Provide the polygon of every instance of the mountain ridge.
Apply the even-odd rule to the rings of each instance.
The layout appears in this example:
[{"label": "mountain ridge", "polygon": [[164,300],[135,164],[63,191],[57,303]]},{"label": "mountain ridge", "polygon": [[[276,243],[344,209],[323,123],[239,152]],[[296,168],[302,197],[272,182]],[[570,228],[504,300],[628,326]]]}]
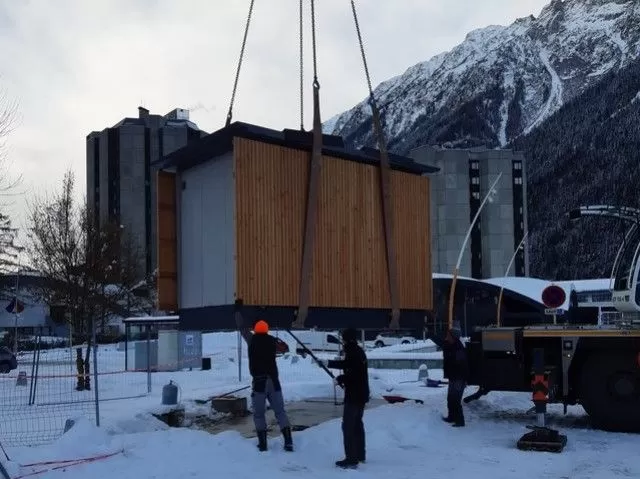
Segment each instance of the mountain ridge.
[{"label": "mountain ridge", "polygon": [[[381,109],[383,122],[390,149],[404,155],[412,148],[429,143],[455,147],[479,146],[500,147],[537,127],[569,100],[579,94],[609,72],[625,66],[640,55],[640,3],[627,0],[554,0],[544,7],[537,18],[532,15],[518,19],[508,26],[494,25],[470,31],[459,45],[411,67],[402,74],[378,84],[374,93]],[[374,142],[369,105],[366,99],[353,108],[329,119],[324,125],[324,132],[340,135],[354,147],[373,146]]]}]

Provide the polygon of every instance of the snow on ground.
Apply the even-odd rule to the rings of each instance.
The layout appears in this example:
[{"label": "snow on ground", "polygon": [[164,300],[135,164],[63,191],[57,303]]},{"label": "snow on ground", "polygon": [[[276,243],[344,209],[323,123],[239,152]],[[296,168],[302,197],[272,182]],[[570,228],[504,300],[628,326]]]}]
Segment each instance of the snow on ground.
[{"label": "snow on ground", "polygon": [[[269,452],[259,454],[252,439],[246,439],[233,431],[215,435],[188,429],[169,429],[163,426],[140,427],[141,418],[132,422],[131,430],[112,431],[107,428],[97,429],[87,421],[80,422],[59,440],[50,446],[13,451],[8,466],[14,477],[34,471],[50,469],[41,476],[50,479],[108,479],[158,479],[184,477],[195,479],[217,477],[254,478],[257,470],[263,478],[300,477],[302,472],[313,478],[352,477],[395,478],[447,477],[451,479],[475,477],[496,479],[540,477],[558,478],[603,479],[623,477],[640,477],[640,461],[637,457],[636,437],[622,434],[609,434],[588,429],[578,408],[565,418],[559,415],[560,408],[552,409],[558,425],[569,438],[565,451],[560,454],[518,451],[515,446],[517,439],[527,431],[524,426],[534,420],[523,413],[531,404],[527,395],[495,393],[465,407],[468,427],[461,429],[452,428],[440,420],[445,404],[445,388],[434,389],[408,385],[403,388],[405,393],[425,400],[424,404],[407,403],[383,406],[366,411],[364,420],[367,434],[367,462],[357,471],[337,471],[333,461],[342,457],[340,420],[333,420],[294,434],[295,453],[282,452],[281,439],[271,439]],[[57,464],[19,468],[19,464],[91,457],[106,454],[116,455],[88,463],[52,470]]]},{"label": "snow on ground", "polygon": [[417,340],[415,343],[391,345],[380,348],[376,348],[375,351],[396,352],[408,352],[415,351],[428,352],[429,349],[435,351],[437,347],[435,343],[431,340]]},{"label": "snow on ground", "polygon": [[[203,334],[203,356],[211,358],[211,370],[203,371],[199,369],[152,373],[150,378],[146,371],[125,371],[125,351],[119,351],[117,345],[101,345],[98,349],[98,387],[100,402],[100,423],[118,425],[129,420],[133,413],[155,412],[161,403],[162,387],[171,381],[178,385],[180,401],[185,403],[189,414],[195,399],[205,399],[250,385],[246,345],[242,343],[240,371],[238,365],[237,332]],[[90,391],[76,391],[75,355],[68,349],[41,350],[33,405],[29,405],[32,391],[33,354],[27,353],[18,358],[19,367],[10,374],[0,376],[0,406],[3,416],[0,426],[0,440],[9,446],[46,442],[60,435],[64,429],[66,420],[75,415],[95,419],[95,384],[92,371],[91,379],[92,387]],[[277,360],[282,381],[287,385],[285,395],[288,402],[310,398],[333,398],[336,393],[340,396],[342,391],[335,390],[331,378],[317,366],[312,358],[286,354]],[[417,371],[405,370],[372,370],[376,375],[372,382],[372,388],[384,391],[394,382],[417,379]],[[29,385],[21,387],[15,385],[19,372],[26,372]],[[320,353],[317,357],[324,359],[335,357],[335,353]],[[133,348],[129,353],[130,368],[133,362]],[[237,394],[248,396],[250,391],[246,389]]]},{"label": "snow on ground", "polygon": [[[264,478],[298,477],[303,472],[316,478],[353,477],[364,472],[371,478],[401,478],[446,477],[450,479],[476,477],[497,479],[534,477],[596,479],[623,477],[640,477],[640,461],[637,457],[637,436],[590,430],[581,407],[569,408],[569,416],[561,416],[562,407],[550,406],[551,419],[570,439],[563,454],[524,452],[515,449],[515,443],[535,418],[525,413],[531,407],[530,394],[493,393],[466,406],[467,428],[454,429],[440,420],[446,404],[446,388],[425,388],[417,382],[418,371],[394,370],[370,370],[370,381],[373,397],[388,394],[423,399],[425,404],[403,403],[370,409],[365,412],[368,462],[357,471],[336,471],[333,462],[343,456],[340,421],[333,420],[294,434],[296,453],[282,452],[280,439],[272,439],[270,452],[259,454],[254,441],[232,431],[216,435],[185,428],[172,429],[149,414],[160,408],[163,385],[172,380],[180,386],[180,402],[189,410],[199,408],[193,401],[249,385],[245,351],[242,362],[242,381],[238,381],[237,336],[233,333],[204,336],[204,354],[213,357],[211,370],[153,373],[153,393],[138,398],[100,401],[101,427],[96,429],[89,416],[72,405],[68,412],[78,421],[73,428],[51,444],[33,447],[5,447],[11,460],[7,465],[13,479],[33,472],[42,471],[34,478],[99,479],[158,479],[184,477],[195,479],[232,475],[237,479],[255,477],[257,467]],[[286,355],[278,359],[286,401],[333,396],[334,388],[330,378],[309,358]],[[123,353],[114,346],[100,349],[100,394],[127,395],[126,387],[146,389],[146,373],[108,373],[124,370]],[[112,456],[78,464],[58,462],[105,455]],[[430,370],[430,378],[441,379],[442,371]],[[48,351],[50,362],[58,352]],[[49,363],[47,371],[52,372],[55,366]],[[29,423],[24,426],[37,428],[37,424]],[[249,395],[249,389],[238,394]]]},{"label": "snow on ground", "polygon": [[376,351],[371,351],[366,354],[369,359],[396,359],[425,360],[442,359],[442,352],[398,352]]}]

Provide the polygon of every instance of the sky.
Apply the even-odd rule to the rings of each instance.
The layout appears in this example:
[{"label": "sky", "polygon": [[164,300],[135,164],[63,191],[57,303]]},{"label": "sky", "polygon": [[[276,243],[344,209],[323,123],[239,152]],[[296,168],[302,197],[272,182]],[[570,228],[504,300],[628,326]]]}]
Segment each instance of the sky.
[{"label": "sky", "polygon": [[[1,203],[12,216],[16,227],[25,227],[29,201],[35,195],[58,188],[67,169],[75,171],[78,199],[86,194],[86,135],[114,125],[124,117],[137,117],[137,106],[143,106],[155,114],[165,114],[176,107],[191,109],[191,120],[208,133],[224,127],[250,0],[0,0],[0,101],[18,107],[13,132],[5,139],[2,180],[22,179],[19,185]],[[523,16],[538,15],[548,0],[357,0],[356,5],[373,86],[461,43],[470,30],[496,24],[506,25]],[[298,2],[293,0],[256,0],[232,119],[277,129],[300,127],[299,74]],[[323,121],[358,104],[368,93],[349,0],[322,0],[316,2],[318,74]],[[311,128],[312,59],[310,17],[310,0],[305,0],[305,104],[304,127]]]}]

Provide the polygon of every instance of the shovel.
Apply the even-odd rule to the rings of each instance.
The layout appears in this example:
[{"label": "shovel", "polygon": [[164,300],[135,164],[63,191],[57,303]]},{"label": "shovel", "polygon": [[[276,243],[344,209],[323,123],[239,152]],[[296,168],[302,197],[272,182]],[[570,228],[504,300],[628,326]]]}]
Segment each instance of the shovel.
[{"label": "shovel", "polygon": [[251,387],[252,386],[248,385],[241,388],[216,396],[211,397],[208,399],[204,400],[200,399],[196,399],[194,403],[202,405],[206,404],[212,400],[213,399],[215,399],[225,397],[235,393],[238,392],[245,390]]}]

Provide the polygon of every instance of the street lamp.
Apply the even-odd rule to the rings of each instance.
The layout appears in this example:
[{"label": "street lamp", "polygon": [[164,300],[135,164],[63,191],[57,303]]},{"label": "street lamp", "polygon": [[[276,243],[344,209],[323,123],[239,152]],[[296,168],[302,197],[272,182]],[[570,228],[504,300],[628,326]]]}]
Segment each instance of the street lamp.
[{"label": "street lamp", "polygon": [[453,325],[453,310],[456,284],[460,266],[464,252],[472,231],[479,217],[481,212],[487,201],[492,202],[494,196],[498,192],[494,189],[502,176],[502,172],[500,172],[497,177],[491,185],[488,191],[480,205],[468,229],[461,248],[453,274],[449,298],[448,325],[449,329],[451,329]]},{"label": "street lamp", "polygon": [[501,288],[499,294],[497,305],[497,320],[496,324],[499,328],[501,324],[501,305],[503,296],[504,286],[505,281],[518,253],[523,249],[525,241],[528,235],[528,230],[524,235],[518,246],[515,250],[508,265],[503,278],[501,282]]}]

